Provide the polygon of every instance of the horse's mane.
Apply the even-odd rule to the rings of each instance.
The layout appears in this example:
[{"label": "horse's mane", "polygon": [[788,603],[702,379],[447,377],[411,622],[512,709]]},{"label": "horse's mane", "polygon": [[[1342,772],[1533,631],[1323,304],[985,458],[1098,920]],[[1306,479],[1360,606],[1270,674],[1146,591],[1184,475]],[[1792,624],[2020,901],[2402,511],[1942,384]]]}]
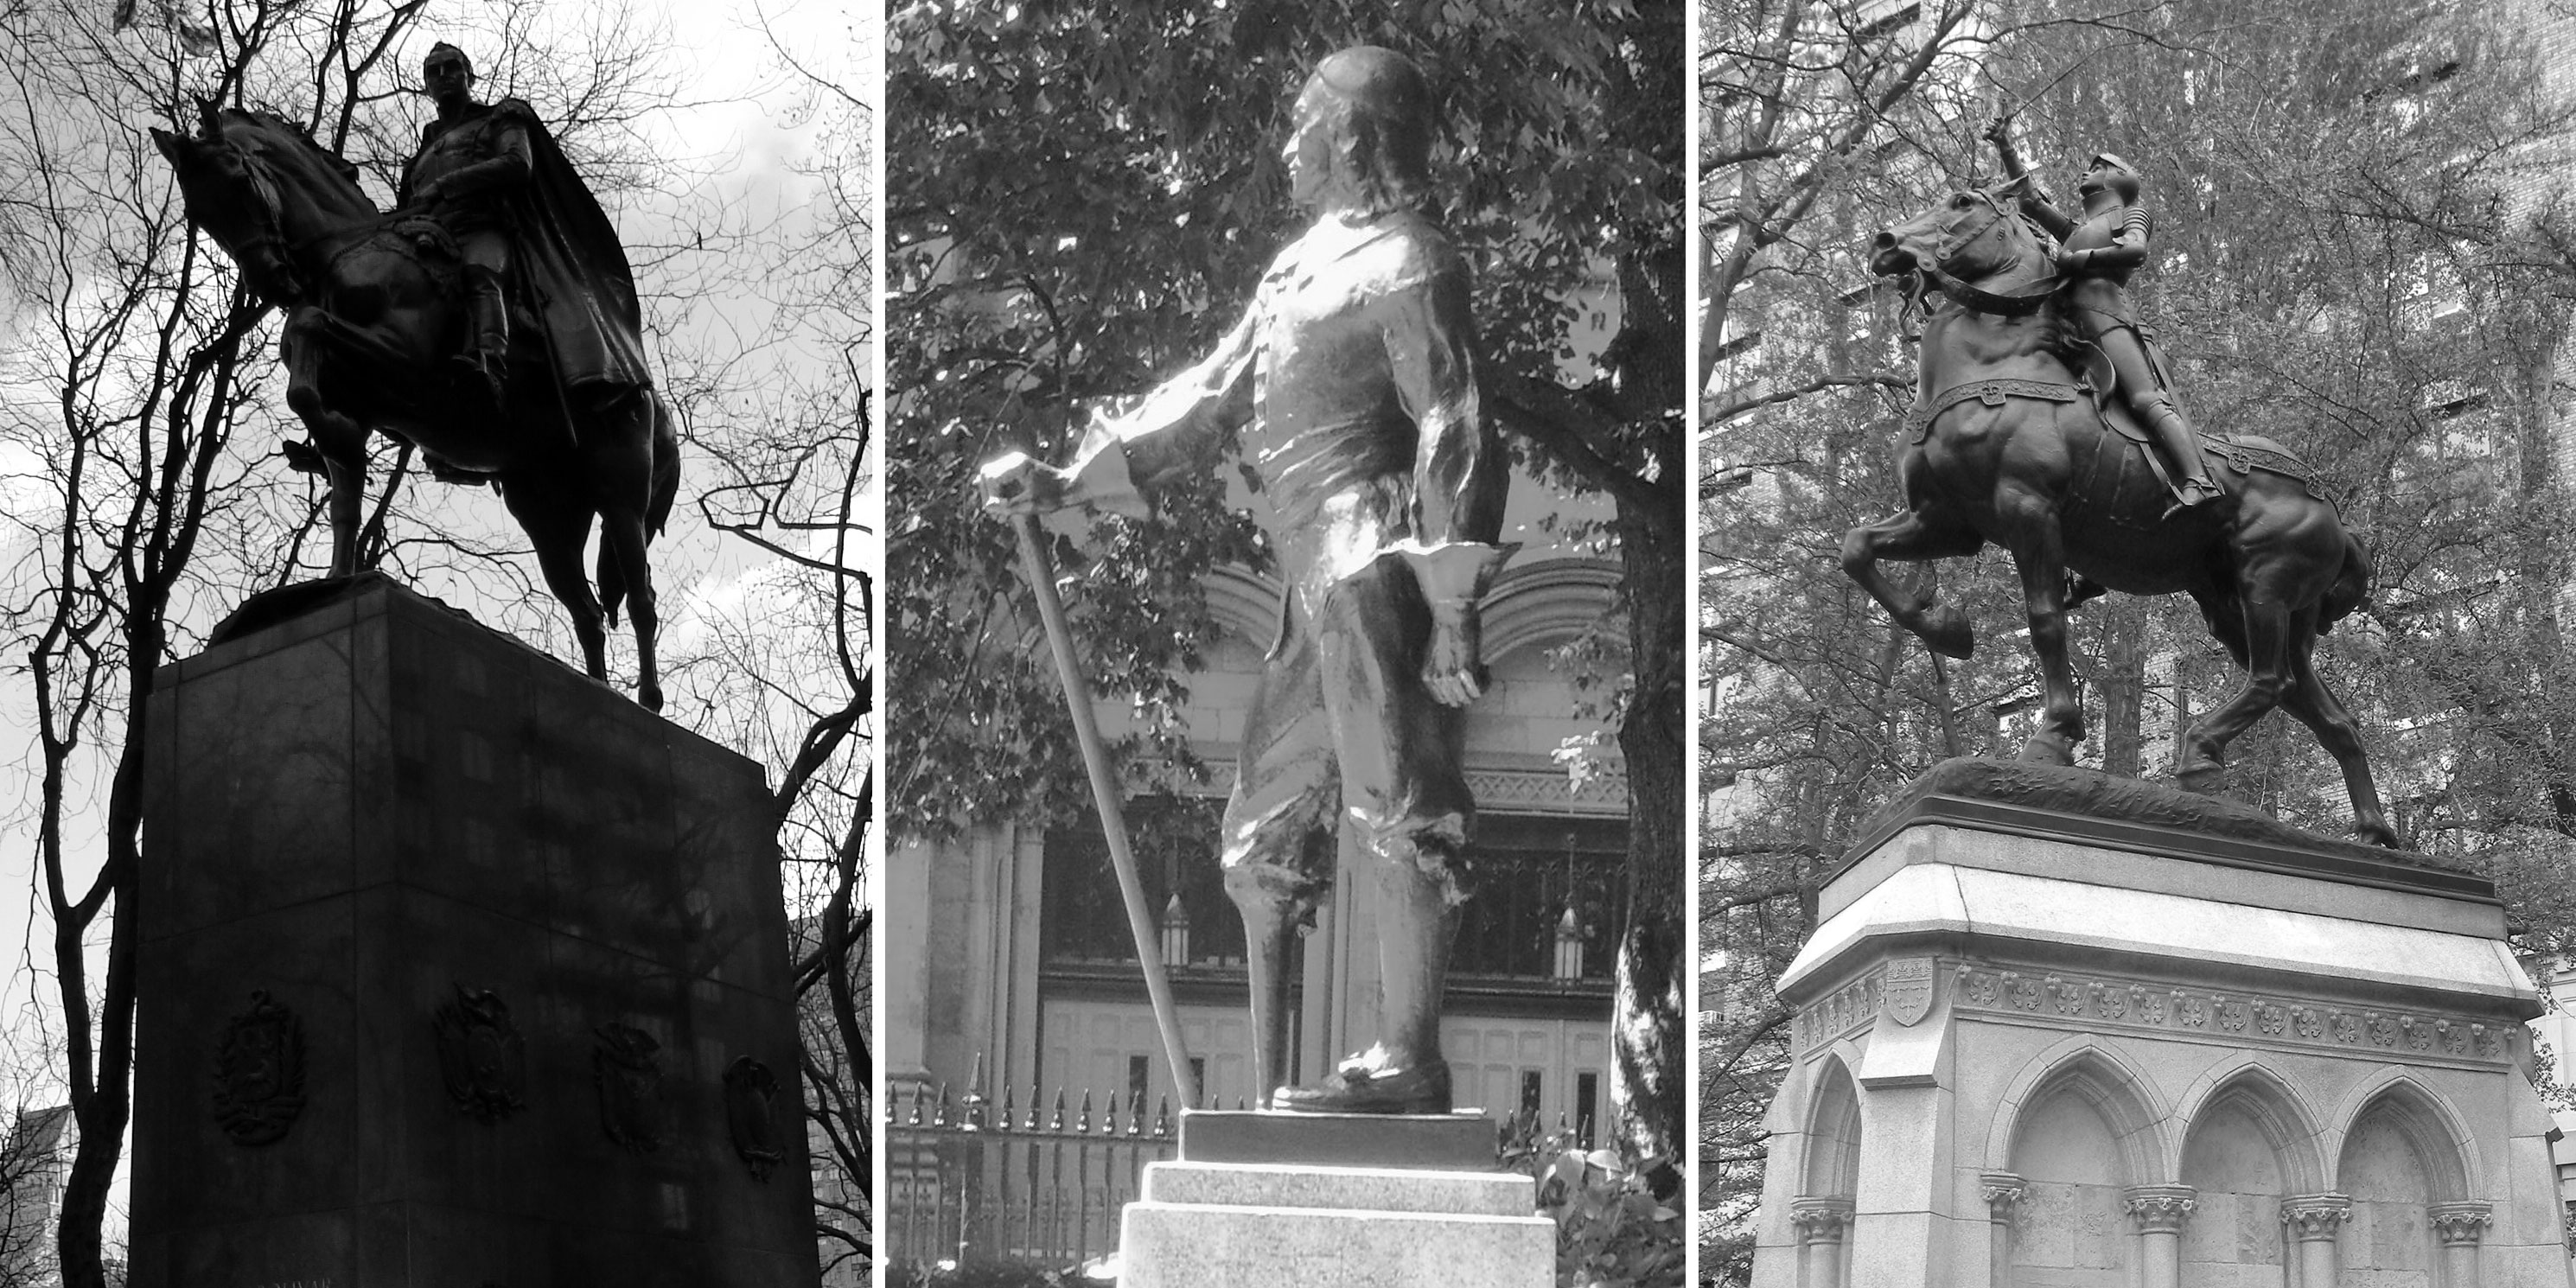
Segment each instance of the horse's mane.
[{"label": "horse's mane", "polygon": [[[216,113],[216,119],[243,122],[253,131],[255,142],[251,145],[258,151],[274,154],[277,149],[267,145],[271,137],[280,140],[314,160],[318,160],[353,186],[359,183],[358,167],[321,144],[304,123],[266,109],[227,107]],[[224,131],[227,137],[232,137],[230,131]]]}]

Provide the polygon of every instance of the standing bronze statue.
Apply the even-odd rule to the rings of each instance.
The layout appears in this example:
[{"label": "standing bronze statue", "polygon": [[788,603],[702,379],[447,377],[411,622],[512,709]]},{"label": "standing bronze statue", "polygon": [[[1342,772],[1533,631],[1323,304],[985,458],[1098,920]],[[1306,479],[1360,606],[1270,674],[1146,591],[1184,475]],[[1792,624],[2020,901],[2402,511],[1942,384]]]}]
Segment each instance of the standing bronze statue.
[{"label": "standing bronze statue", "polygon": [[[280,346],[289,374],[287,399],[312,436],[285,449],[289,464],[329,475],[333,576],[355,573],[371,431],[414,444],[435,476],[452,481],[494,483],[530,538],[546,582],[571,617],[589,675],[606,679],[604,627],[625,607],[638,643],[638,700],[658,710],[655,595],[646,553],[676,499],[678,437],[646,371],[633,275],[613,228],[536,116],[521,102],[475,103],[470,62],[443,43],[424,60],[424,85],[440,108],[402,182],[402,206],[381,213],[358,185],[354,169],[295,124],[267,112],[206,107],[196,136],[151,131],[177,175],[190,218],[229,252],[258,296],[287,313]],[[594,517],[602,530],[595,595],[582,563]]]},{"label": "standing bronze statue", "polygon": [[2024,760],[2067,765],[2084,734],[2084,710],[2068,656],[2066,611],[2074,584],[2142,595],[2189,593],[2215,636],[2247,674],[2238,692],[2183,731],[2176,772],[2183,787],[2208,794],[2219,790],[2226,745],[2277,705],[2308,726],[2341,768],[2360,834],[2374,843],[2395,846],[2355,724],[2314,668],[2318,637],[2369,601],[2373,565],[2307,467],[2280,445],[2257,437],[2209,437],[2216,495],[2205,504],[2177,508],[2151,457],[2150,439],[2090,374],[2092,350],[2066,346],[2065,314],[2093,309],[2103,298],[2081,277],[2065,282],[2065,255],[2051,256],[2004,200],[2018,179],[1989,190],[1957,192],[1935,209],[1876,234],[1868,255],[1873,273],[1910,278],[1910,296],[1929,305],[1922,330],[1917,390],[1897,459],[1905,510],[1844,535],[1842,566],[1903,625],[1944,656],[1968,657],[1974,644],[1965,614],[1886,577],[1879,560],[1921,561],[1973,555],[1991,540],[2015,558],[2044,692],[2038,724],[2020,752]]},{"label": "standing bronze statue", "polygon": [[2152,222],[2140,199],[2142,188],[2139,172],[2115,154],[2097,153],[2090,159],[2077,187],[2083,216],[2076,220],[2059,211],[2038,189],[2011,140],[2009,116],[1997,116],[1984,135],[1995,145],[2022,210],[2061,244],[2053,263],[2063,282],[2065,311],[2106,358],[2122,399],[2154,438],[2180,507],[2200,505],[2216,499],[2220,491],[2209,475],[2200,438],[2172,399],[2170,374],[2152,332],[2140,322],[2125,293],[2128,278],[2147,260]]},{"label": "standing bronze statue", "polygon": [[[1237,780],[1225,814],[1220,862],[1247,929],[1257,1072],[1273,1110],[1445,1113],[1452,1095],[1438,1027],[1450,945],[1472,882],[1466,848],[1474,807],[1462,768],[1463,708],[1484,692],[1478,601],[1512,548],[1498,542],[1509,467],[1480,405],[1467,268],[1424,204],[1433,106],[1423,73],[1399,53],[1363,45],[1324,58],[1302,90],[1284,155],[1295,199],[1315,212],[1315,223],[1272,262],[1247,313],[1209,356],[1119,416],[1098,418],[1070,468],[1007,457],[986,470],[995,505],[1026,511],[1084,501],[1136,513],[1146,489],[1181,471],[1206,469],[1230,432],[1260,477],[1274,550],[1288,585],[1282,621],[1246,718]],[[1287,1086],[1287,948],[1331,882],[1336,835],[1354,836],[1375,880],[1383,1027],[1378,1043],[1314,1085]]]}]

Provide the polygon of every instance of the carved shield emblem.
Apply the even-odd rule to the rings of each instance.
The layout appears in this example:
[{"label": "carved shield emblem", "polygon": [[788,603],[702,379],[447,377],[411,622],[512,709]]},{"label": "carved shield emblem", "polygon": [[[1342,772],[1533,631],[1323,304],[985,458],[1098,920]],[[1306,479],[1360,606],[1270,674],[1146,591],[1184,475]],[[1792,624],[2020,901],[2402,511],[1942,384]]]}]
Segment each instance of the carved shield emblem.
[{"label": "carved shield emblem", "polygon": [[1882,989],[1886,1013],[1901,1026],[1911,1026],[1925,1017],[1933,1001],[1934,963],[1931,958],[1899,958],[1887,962]]},{"label": "carved shield emblem", "polygon": [[470,990],[458,984],[456,1001],[438,1008],[433,1020],[444,1083],[459,1110],[488,1125],[525,1108],[526,1071],[523,1039],[513,1025],[508,1007],[495,992]]},{"label": "carved shield emblem", "polygon": [[778,1143],[776,1114],[780,1088],[770,1068],[748,1056],[742,1056],[729,1067],[723,1079],[729,1125],[735,1150],[747,1165],[755,1181],[764,1182],[784,1157]]},{"label": "carved shield emblem", "polygon": [[306,1102],[302,1094],[304,1050],[299,1018],[264,991],[253,991],[251,1010],[231,1018],[221,1039],[216,1064],[215,1112],[219,1124],[236,1145],[262,1146],[282,1139]]},{"label": "carved shield emblem", "polygon": [[594,1072],[603,1129],[611,1141],[639,1155],[657,1150],[663,1139],[662,1077],[656,1054],[659,1044],[650,1034],[626,1024],[611,1022],[595,1029]]}]

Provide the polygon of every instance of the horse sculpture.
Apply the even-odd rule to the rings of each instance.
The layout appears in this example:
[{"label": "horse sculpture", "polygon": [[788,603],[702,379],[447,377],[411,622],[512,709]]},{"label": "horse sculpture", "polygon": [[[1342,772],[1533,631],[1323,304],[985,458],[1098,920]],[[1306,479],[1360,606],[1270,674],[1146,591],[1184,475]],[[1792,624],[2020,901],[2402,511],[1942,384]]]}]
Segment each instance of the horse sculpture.
[{"label": "horse sculpture", "polygon": [[[190,219],[232,255],[252,290],[287,313],[280,348],[290,376],[286,399],[311,432],[312,445],[289,444],[289,461],[329,475],[333,577],[354,574],[370,430],[412,443],[441,479],[494,482],[529,538],[548,586],[570,615],[591,678],[606,680],[605,635],[622,603],[631,618],[638,649],[638,700],[650,710],[662,705],[655,658],[656,612],[646,547],[666,522],[678,488],[677,439],[666,407],[647,389],[602,405],[572,405],[554,378],[542,330],[533,320],[514,326],[503,412],[497,417],[458,389],[449,362],[464,327],[459,263],[453,241],[430,220],[379,211],[357,184],[354,169],[293,123],[267,112],[208,108],[196,137],[151,130],[155,143],[176,171]],[[581,563],[594,515],[603,529],[595,595]]]},{"label": "horse sculpture", "polygon": [[2216,793],[2228,743],[2277,705],[2308,726],[2341,767],[2361,837],[2395,847],[2354,722],[2314,671],[2312,652],[2321,633],[2368,602],[2370,559],[2296,457],[2266,439],[2207,436],[2219,501],[2175,510],[2159,467],[2095,364],[2080,362],[2057,315],[2056,278],[2035,233],[1991,191],[1961,191],[1939,207],[1877,234],[1869,251],[1874,274],[1911,277],[1908,309],[1925,304],[1917,389],[1898,463],[1906,510],[1844,535],[1842,567],[1904,626],[1945,657],[1967,658],[1974,644],[1965,614],[1886,578],[1879,560],[1923,561],[1972,555],[1990,541],[2012,553],[2018,570],[2043,687],[2043,710],[2020,758],[2065,766],[2084,735],[2082,703],[2069,662],[2065,614],[2071,600],[2106,589],[2141,595],[2190,594],[2216,637],[2248,675],[2244,687],[2185,732],[2177,778],[2188,791]]}]

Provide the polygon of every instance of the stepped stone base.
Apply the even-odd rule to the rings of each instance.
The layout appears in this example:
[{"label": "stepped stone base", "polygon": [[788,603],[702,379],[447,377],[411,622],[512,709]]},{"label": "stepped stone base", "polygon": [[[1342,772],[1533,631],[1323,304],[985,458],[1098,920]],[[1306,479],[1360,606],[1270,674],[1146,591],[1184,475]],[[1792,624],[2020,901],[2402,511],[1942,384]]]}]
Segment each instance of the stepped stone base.
[{"label": "stepped stone base", "polygon": [[1499,1125],[1476,1110],[1440,1115],[1294,1114],[1256,1111],[1186,1111],[1181,1118],[1180,1157],[1194,1162],[1313,1164],[1343,1168],[1366,1167],[1418,1168],[1466,1172],[1489,1171],[1496,1166],[1499,1148]]},{"label": "stepped stone base", "polygon": [[1264,1288],[1291,1283],[1306,1288],[1546,1288],[1554,1282],[1555,1224],[1534,1212],[1535,1188],[1530,1177],[1510,1173],[1270,1164],[1213,1164],[1186,1161],[1148,1165],[1143,1200],[1127,1206],[1121,1230],[1121,1288]]}]

